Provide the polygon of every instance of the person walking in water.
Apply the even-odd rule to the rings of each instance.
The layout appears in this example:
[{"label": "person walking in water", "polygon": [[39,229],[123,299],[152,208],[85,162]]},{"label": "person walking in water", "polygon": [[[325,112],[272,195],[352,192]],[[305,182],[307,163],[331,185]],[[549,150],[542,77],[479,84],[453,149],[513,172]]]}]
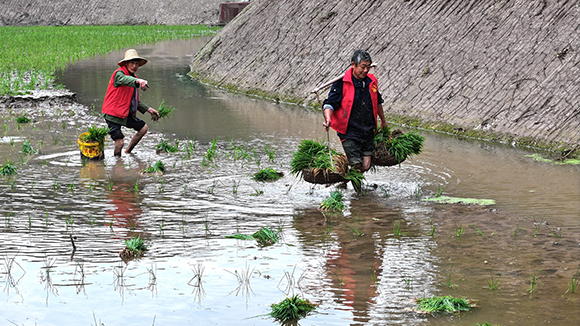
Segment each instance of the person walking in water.
[{"label": "person walking in water", "polygon": [[138,111],[144,114],[147,112],[151,114],[152,120],[155,121],[159,118],[159,113],[139,100],[139,88],[146,90],[149,86],[147,81],[136,76],[137,70],[148,62],[146,59],[139,56],[136,50],[130,49],[125,52],[124,58],[118,62],[119,68],[114,71],[110,79],[102,108],[102,112],[110,130],[109,133],[114,142],[114,156],[121,156],[121,152],[124,146],[124,135],[121,130],[121,126],[133,129],[138,132],[132,138],[124,153],[129,154],[148,131],[148,127],[145,122],[141,120],[137,117],[136,112]]},{"label": "person walking in water", "polygon": [[374,148],[374,137],[377,124],[377,115],[380,119],[380,128],[386,128],[386,122],[382,105],[383,100],[378,88],[378,82],[375,76],[369,73],[372,62],[370,54],[363,50],[356,50],[351,59],[351,66],[345,73],[343,78],[333,83],[328,98],[324,100],[322,108],[325,120],[323,126],[327,132],[330,126],[337,132],[350,165],[362,172],[370,170],[371,158]]}]

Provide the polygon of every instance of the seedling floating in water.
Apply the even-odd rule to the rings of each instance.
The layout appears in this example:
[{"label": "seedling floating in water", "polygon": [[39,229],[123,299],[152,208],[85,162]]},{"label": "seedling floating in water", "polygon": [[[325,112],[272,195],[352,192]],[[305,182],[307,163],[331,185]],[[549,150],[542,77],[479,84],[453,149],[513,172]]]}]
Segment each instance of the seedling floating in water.
[{"label": "seedling floating in water", "polygon": [[268,168],[263,169],[253,175],[253,180],[258,181],[276,181],[280,179],[283,175],[283,173],[275,171],[273,168],[268,167]]},{"label": "seedling floating in water", "polygon": [[418,305],[417,310],[421,312],[430,313],[453,313],[470,310],[473,306],[468,300],[461,298],[455,298],[451,296],[434,296],[430,298],[426,298],[416,299]]},{"label": "seedling floating in water", "polygon": [[251,235],[247,235],[238,233],[234,235],[226,236],[226,238],[233,238],[241,240],[254,240],[258,241],[262,245],[271,245],[277,243],[279,239],[279,236],[277,232],[267,227],[262,227],[260,230]]},{"label": "seedling floating in water", "polygon": [[125,259],[129,259],[141,257],[143,253],[143,252],[147,250],[147,248],[145,245],[144,240],[140,237],[137,236],[125,241],[126,247],[120,254],[121,258]]},{"label": "seedling floating in water", "polygon": [[271,304],[272,310],[270,315],[276,319],[285,322],[292,321],[296,321],[304,317],[310,312],[316,309],[316,305],[304,299],[300,299],[297,295],[293,296],[294,297],[284,299],[284,300],[277,304]]}]

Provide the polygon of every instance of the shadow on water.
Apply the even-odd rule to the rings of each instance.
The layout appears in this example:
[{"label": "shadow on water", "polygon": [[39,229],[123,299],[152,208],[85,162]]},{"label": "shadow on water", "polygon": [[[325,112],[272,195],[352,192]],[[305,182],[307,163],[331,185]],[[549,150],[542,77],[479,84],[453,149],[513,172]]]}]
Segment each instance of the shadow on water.
[{"label": "shadow on water", "polygon": [[[3,114],[6,141],[0,142],[0,154],[18,164],[18,176],[4,177],[0,183],[0,283],[3,289],[0,316],[13,324],[61,325],[64,319],[77,324],[138,325],[163,324],[272,325],[268,307],[295,293],[318,304],[318,310],[299,323],[338,325],[471,325],[485,322],[504,325],[579,324],[577,312],[580,295],[569,290],[580,260],[580,184],[578,166],[553,166],[526,158],[527,151],[427,133],[424,153],[396,167],[380,168],[367,174],[368,192],[358,197],[350,186],[343,191],[347,207],[343,213],[322,215],[316,208],[336,188],[308,184],[288,172],[292,155],[302,139],[325,139],[319,112],[257,100],[204,87],[186,77],[191,56],[205,39],[139,46],[139,53],[150,60],[138,73],[152,85],[141,100],[154,106],[163,101],[176,108],[174,116],[155,124],[146,118],[151,130],[133,154],[114,158],[110,140],[105,145],[105,161],[82,163],[74,140],[88,124],[103,124],[97,114],[109,77],[122,55],[121,51],[73,65],[59,78],[87,107],[69,111],[52,108],[44,112],[30,111],[37,118],[30,126],[16,126],[11,115]],[[479,307],[459,315],[425,316],[412,311],[415,298],[446,294],[476,299]],[[494,199],[498,204],[489,207],[432,204],[420,201],[440,191],[449,196]],[[280,231],[281,242],[262,247],[255,241],[225,238],[236,233],[251,234],[265,226]],[[144,238],[149,249],[141,259],[124,262],[118,257],[125,240],[135,236]],[[286,175],[275,183],[264,183],[251,180],[253,174],[263,167],[272,167]],[[181,152],[156,154],[155,147],[161,139],[180,143]],[[19,153],[21,142],[29,137],[42,152],[26,158]],[[163,175],[147,176],[138,172],[161,159],[168,170]],[[500,279],[499,289],[490,291],[488,281]],[[207,153],[215,139],[215,154],[210,160]],[[331,146],[341,148],[335,136]]]}]

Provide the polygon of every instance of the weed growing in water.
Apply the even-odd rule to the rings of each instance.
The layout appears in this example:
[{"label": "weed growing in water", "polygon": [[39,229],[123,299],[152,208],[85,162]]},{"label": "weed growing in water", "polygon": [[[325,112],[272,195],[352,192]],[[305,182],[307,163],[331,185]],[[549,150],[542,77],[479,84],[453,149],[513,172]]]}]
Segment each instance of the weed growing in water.
[{"label": "weed growing in water", "polygon": [[456,298],[449,296],[442,296],[440,297],[435,296],[428,298],[416,299],[418,306],[417,310],[429,313],[436,313],[440,312],[447,313],[453,313],[463,311],[467,311],[471,309],[471,305],[466,299],[460,298]]},{"label": "weed growing in water", "polygon": [[272,311],[270,312],[270,316],[274,317],[274,318],[283,322],[296,321],[304,317],[310,312],[316,309],[316,305],[304,299],[300,299],[297,294],[293,296],[285,299],[279,303],[271,305]]},{"label": "weed growing in water", "polygon": [[323,200],[319,207],[319,210],[326,212],[339,212],[345,209],[345,206],[343,202],[343,193],[340,191],[336,190],[336,191],[331,192],[329,197]]},{"label": "weed growing in water", "polygon": [[273,168],[269,167],[268,168],[262,169],[256,173],[254,175],[252,179],[256,181],[276,181],[280,179],[283,175],[283,173],[275,171]]}]

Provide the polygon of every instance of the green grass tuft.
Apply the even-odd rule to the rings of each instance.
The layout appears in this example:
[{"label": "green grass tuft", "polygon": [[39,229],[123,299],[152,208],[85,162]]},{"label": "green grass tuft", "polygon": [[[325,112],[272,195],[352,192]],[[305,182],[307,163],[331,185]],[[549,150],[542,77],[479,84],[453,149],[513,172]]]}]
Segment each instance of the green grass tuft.
[{"label": "green grass tuft", "polygon": [[283,175],[282,173],[276,171],[272,168],[268,167],[268,168],[263,169],[256,173],[254,175],[252,179],[256,181],[276,181],[280,179]]},{"label": "green grass tuft", "polygon": [[467,311],[471,309],[471,306],[467,300],[462,298],[456,298],[449,296],[434,296],[430,298],[425,298],[417,299],[418,306],[417,310],[424,312],[431,313],[437,313],[441,312],[446,313],[453,313],[463,311]]},{"label": "green grass tuft", "polygon": [[300,299],[297,295],[293,296],[294,297],[284,299],[284,300],[277,304],[272,304],[271,306],[272,310],[269,315],[278,320],[285,322],[292,321],[296,321],[306,316],[309,312],[316,310],[316,305],[304,299]]}]

